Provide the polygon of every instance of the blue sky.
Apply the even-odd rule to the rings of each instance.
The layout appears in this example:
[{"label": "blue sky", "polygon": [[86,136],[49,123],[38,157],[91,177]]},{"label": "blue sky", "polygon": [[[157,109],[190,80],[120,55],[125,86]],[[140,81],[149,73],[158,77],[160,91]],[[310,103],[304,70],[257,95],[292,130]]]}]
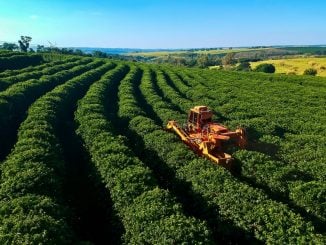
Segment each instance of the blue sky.
[{"label": "blue sky", "polygon": [[326,44],[326,0],[320,0],[180,0],[91,0],[0,0],[0,41],[17,41],[21,35],[28,35],[33,37],[32,43],[48,45],[50,41],[58,46],[96,47],[155,48],[185,48],[272,45]]}]

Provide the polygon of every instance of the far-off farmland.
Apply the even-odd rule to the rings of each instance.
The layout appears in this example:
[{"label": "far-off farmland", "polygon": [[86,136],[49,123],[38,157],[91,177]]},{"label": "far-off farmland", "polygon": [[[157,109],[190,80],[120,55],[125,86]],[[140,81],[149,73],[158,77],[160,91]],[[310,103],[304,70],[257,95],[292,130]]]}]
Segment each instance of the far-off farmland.
[{"label": "far-off farmland", "polygon": [[302,57],[298,58],[281,59],[273,60],[267,60],[256,62],[251,62],[252,69],[253,68],[254,68],[260,64],[265,63],[273,64],[275,67],[275,73],[279,73],[293,75],[303,75],[305,70],[311,68],[316,70],[317,72],[316,76],[321,76],[325,77],[326,75],[326,57]]}]

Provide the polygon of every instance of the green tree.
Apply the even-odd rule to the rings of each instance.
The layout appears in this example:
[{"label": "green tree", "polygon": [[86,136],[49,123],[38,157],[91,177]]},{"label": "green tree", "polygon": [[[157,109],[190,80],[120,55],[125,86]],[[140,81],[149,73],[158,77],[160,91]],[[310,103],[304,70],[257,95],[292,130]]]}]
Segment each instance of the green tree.
[{"label": "green tree", "polygon": [[96,50],[97,51],[94,51],[92,55],[94,56],[92,57],[102,58],[106,58],[109,56],[104,52],[100,51]]},{"label": "green tree", "polygon": [[198,66],[202,68],[205,68],[209,66],[209,60],[208,55],[202,55],[198,57],[197,62]]},{"label": "green tree", "polygon": [[272,64],[265,63],[258,65],[254,70],[254,71],[259,72],[270,73],[274,73],[275,71],[276,70],[274,65]]},{"label": "green tree", "polygon": [[8,43],[6,42],[2,44],[1,47],[3,49],[9,50],[12,51],[18,49],[18,45],[17,45],[13,43]]},{"label": "green tree", "polygon": [[251,66],[249,62],[245,61],[246,62],[241,62],[236,68],[237,71],[249,71],[251,70]]},{"label": "green tree", "polygon": [[305,70],[303,74],[304,75],[308,75],[315,76],[317,74],[317,70],[313,68],[309,68]]},{"label": "green tree", "polygon": [[231,52],[227,54],[222,58],[222,64],[225,65],[231,65],[235,63],[235,62],[234,58],[235,54],[234,52]]},{"label": "green tree", "polygon": [[27,36],[21,36],[21,39],[18,41],[21,51],[26,52],[28,51],[29,45],[32,39],[31,37]]},{"label": "green tree", "polygon": [[45,49],[44,45],[37,45],[37,49],[36,47],[37,52],[44,52],[45,50]]},{"label": "green tree", "polygon": [[82,50],[78,49],[77,49],[72,52],[76,55],[78,55],[83,56],[84,54]]}]

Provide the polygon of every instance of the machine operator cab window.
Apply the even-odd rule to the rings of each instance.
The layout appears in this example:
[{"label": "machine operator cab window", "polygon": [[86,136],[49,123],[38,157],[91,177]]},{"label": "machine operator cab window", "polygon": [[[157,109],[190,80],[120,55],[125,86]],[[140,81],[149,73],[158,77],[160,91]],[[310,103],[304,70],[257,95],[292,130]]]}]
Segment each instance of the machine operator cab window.
[{"label": "machine operator cab window", "polygon": [[188,119],[188,126],[189,130],[193,131],[194,130],[199,132],[205,124],[206,124],[212,121],[212,113],[207,107],[201,106],[197,106],[199,107],[196,107],[190,111]]},{"label": "machine operator cab window", "polygon": [[202,119],[201,122],[202,125],[204,125],[210,122],[212,122],[212,118],[205,118],[207,119]]},{"label": "machine operator cab window", "polygon": [[188,124],[191,130],[192,129],[195,127],[196,127],[198,117],[198,113],[191,111],[190,112],[188,118]]},{"label": "machine operator cab window", "polygon": [[191,131],[198,131],[199,127],[197,126],[199,126],[200,114],[196,112],[191,110],[188,117],[188,129]]}]

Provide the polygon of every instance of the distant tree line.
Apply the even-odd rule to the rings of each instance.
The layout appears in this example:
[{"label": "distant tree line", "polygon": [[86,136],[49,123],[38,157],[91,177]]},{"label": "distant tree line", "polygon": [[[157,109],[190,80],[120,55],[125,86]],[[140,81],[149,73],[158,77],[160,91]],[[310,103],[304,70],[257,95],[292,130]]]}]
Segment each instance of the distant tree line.
[{"label": "distant tree line", "polygon": [[113,58],[122,60],[135,61],[136,61],[133,57],[114,54],[108,54],[104,52],[100,51],[94,51],[91,53],[86,53],[79,49],[69,48],[60,48],[50,43],[51,44],[50,46],[38,45],[37,45],[35,50],[31,48],[30,47],[30,42],[32,41],[32,37],[28,36],[21,36],[20,41],[19,39],[16,45],[16,43],[4,42],[1,46],[0,44],[0,49],[10,51],[30,52],[35,53],[33,52],[42,53],[49,53],[62,54],[73,55],[84,56],[102,58]]},{"label": "distant tree line", "polygon": [[32,39],[30,36],[21,36],[20,40],[18,40],[18,45],[14,43],[4,42],[1,46],[0,44],[0,49],[2,49],[10,51],[17,51],[26,52],[31,51],[29,52],[34,52],[34,50],[30,48],[29,49],[30,43]]},{"label": "distant tree line", "polygon": [[163,56],[158,57],[144,56],[133,56],[134,60],[142,62],[162,64],[167,63],[178,66],[197,67],[203,68],[207,68],[211,66],[219,66],[222,68],[226,66],[229,68],[239,63],[244,62],[253,62],[263,60],[258,57],[242,58],[244,57],[237,57],[239,53],[235,52],[230,52],[226,54],[225,53],[219,54],[200,54],[192,52],[190,53],[174,54]]},{"label": "distant tree line", "polygon": [[0,48],[4,50],[13,51],[15,51],[19,49],[18,45],[14,43],[12,43],[4,42],[1,46],[0,44]]},{"label": "distant tree line", "polygon": [[[254,69],[251,68],[250,63],[263,60],[270,58],[284,58],[284,56],[308,52],[320,55],[326,54],[326,48],[322,47],[288,47],[275,49],[255,50],[261,48],[272,48],[268,46],[256,46],[248,48],[250,49],[255,49],[247,52],[234,52],[232,47],[224,48],[219,48],[221,50],[229,49],[232,52],[213,54],[214,53],[200,54],[194,51],[205,51],[216,50],[217,48],[210,48],[188,49],[183,51],[188,51],[179,55],[173,54],[165,56],[159,57],[131,56],[126,55],[110,54],[100,51],[94,51],[91,53],[86,53],[79,49],[69,48],[60,48],[53,45],[47,46],[41,45],[37,45],[36,50],[30,49],[30,42],[32,41],[32,37],[28,36],[21,36],[20,40],[18,40],[18,44],[5,42],[0,47],[2,49],[12,51],[29,52],[50,53],[87,56],[101,58],[112,58],[120,60],[135,61],[155,63],[167,63],[178,66],[207,68],[213,66],[223,69],[241,71],[256,71],[270,73],[275,73],[275,67],[271,64],[263,64],[258,66]],[[308,70],[304,74],[314,75],[314,71]]]}]

